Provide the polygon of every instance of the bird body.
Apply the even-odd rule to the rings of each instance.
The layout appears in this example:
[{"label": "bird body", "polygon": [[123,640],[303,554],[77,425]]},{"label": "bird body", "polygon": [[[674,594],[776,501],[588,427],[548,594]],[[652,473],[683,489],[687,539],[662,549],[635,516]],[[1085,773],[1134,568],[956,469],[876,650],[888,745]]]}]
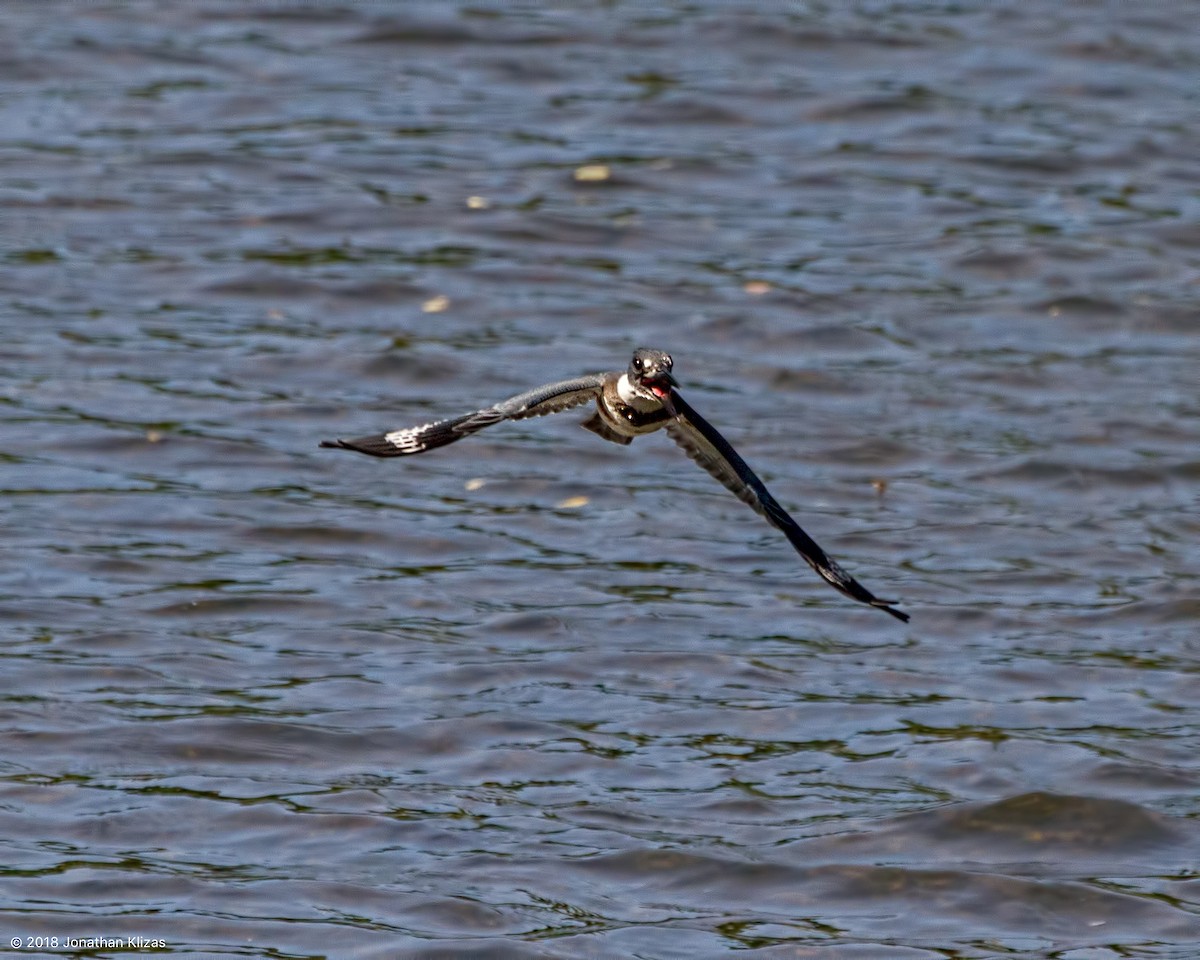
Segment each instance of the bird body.
[{"label": "bird body", "polygon": [[849,597],[882,610],[904,622],[909,615],[893,607],[894,601],[877,598],[828,556],[771,495],[765,485],[715,427],[697,413],[676,390],[672,357],[660,350],[639,347],[626,371],[599,373],[542,386],[480,410],[459,417],[349,440],[322,441],[319,446],[346,449],[378,457],[409,456],[452,443],[481,429],[506,420],[520,420],[564,411],[595,400],[596,411],[580,425],[611,442],[627,445],[636,437],[662,429],[698,464],[785,535],[794,548],[827,583]]},{"label": "bird body", "polygon": [[656,431],[665,425],[670,416],[660,399],[640,397],[633,389],[626,373],[614,374],[605,374],[603,386],[596,398],[596,411],[591,417],[582,422],[581,426],[612,442],[628,445],[637,436]]}]

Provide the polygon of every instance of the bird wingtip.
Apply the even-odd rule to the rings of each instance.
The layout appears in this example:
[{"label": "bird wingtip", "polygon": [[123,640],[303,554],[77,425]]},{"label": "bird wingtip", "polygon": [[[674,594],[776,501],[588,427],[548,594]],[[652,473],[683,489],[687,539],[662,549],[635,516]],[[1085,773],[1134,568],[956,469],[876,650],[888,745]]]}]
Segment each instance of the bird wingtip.
[{"label": "bird wingtip", "polygon": [[880,600],[872,603],[872,605],[882,610],[904,623],[909,622],[911,618],[909,614],[901,610],[895,608],[893,605],[896,601],[886,601]]}]

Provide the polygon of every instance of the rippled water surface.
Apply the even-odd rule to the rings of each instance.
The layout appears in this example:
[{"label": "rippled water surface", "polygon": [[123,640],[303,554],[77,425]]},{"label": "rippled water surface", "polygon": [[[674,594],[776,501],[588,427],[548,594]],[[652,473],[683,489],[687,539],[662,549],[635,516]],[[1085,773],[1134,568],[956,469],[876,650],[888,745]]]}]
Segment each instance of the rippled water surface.
[{"label": "rippled water surface", "polygon": [[[1200,954],[1200,508],[1200,40],[1193,11],[1177,3],[456,3],[42,3],[8,4],[0,21],[0,368],[3,378],[0,742],[0,943],[22,938],[20,955],[129,956],[139,935],[191,957],[676,958],[725,955],[863,960],[1194,958]],[[688,401],[720,427],[815,538],[871,588],[913,614],[907,626],[843,598],[815,578],[781,537],[656,434],[622,448],[577,429],[583,413],[503,425],[426,457],[378,462],[316,444],[457,414],[547,381],[623,366],[639,343],[670,349]]]}]

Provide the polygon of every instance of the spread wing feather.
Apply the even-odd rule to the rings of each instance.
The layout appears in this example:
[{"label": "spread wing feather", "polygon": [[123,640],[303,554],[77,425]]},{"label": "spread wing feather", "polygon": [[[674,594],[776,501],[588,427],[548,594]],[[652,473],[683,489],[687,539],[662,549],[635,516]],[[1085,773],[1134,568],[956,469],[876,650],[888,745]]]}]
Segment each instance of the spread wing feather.
[{"label": "spread wing feather", "polygon": [[717,430],[701,416],[677,392],[672,391],[671,397],[677,416],[666,425],[666,430],[673,440],[699,465],[728,489],[785,534],[796,550],[825,581],[844,594],[858,601],[881,609],[898,619],[907,622],[910,616],[890,605],[896,602],[877,598],[828,556],[773,497],[763,482]]},{"label": "spread wing feather", "polygon": [[588,402],[598,396],[603,387],[606,374],[592,375],[545,385],[505,400],[491,407],[454,418],[349,440],[322,441],[319,446],[346,449],[378,457],[390,457],[416,454],[452,443],[484,428],[506,420],[517,420],[557,413]]}]

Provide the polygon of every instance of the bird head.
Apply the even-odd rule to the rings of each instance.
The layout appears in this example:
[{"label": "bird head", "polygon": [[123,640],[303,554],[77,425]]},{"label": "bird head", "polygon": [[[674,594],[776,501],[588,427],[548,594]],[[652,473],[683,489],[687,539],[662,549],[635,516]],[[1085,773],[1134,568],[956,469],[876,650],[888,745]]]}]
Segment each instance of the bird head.
[{"label": "bird head", "polygon": [[627,373],[627,379],[636,394],[663,403],[669,407],[671,388],[679,385],[672,374],[673,361],[670,355],[660,350],[642,347],[634,351]]}]

